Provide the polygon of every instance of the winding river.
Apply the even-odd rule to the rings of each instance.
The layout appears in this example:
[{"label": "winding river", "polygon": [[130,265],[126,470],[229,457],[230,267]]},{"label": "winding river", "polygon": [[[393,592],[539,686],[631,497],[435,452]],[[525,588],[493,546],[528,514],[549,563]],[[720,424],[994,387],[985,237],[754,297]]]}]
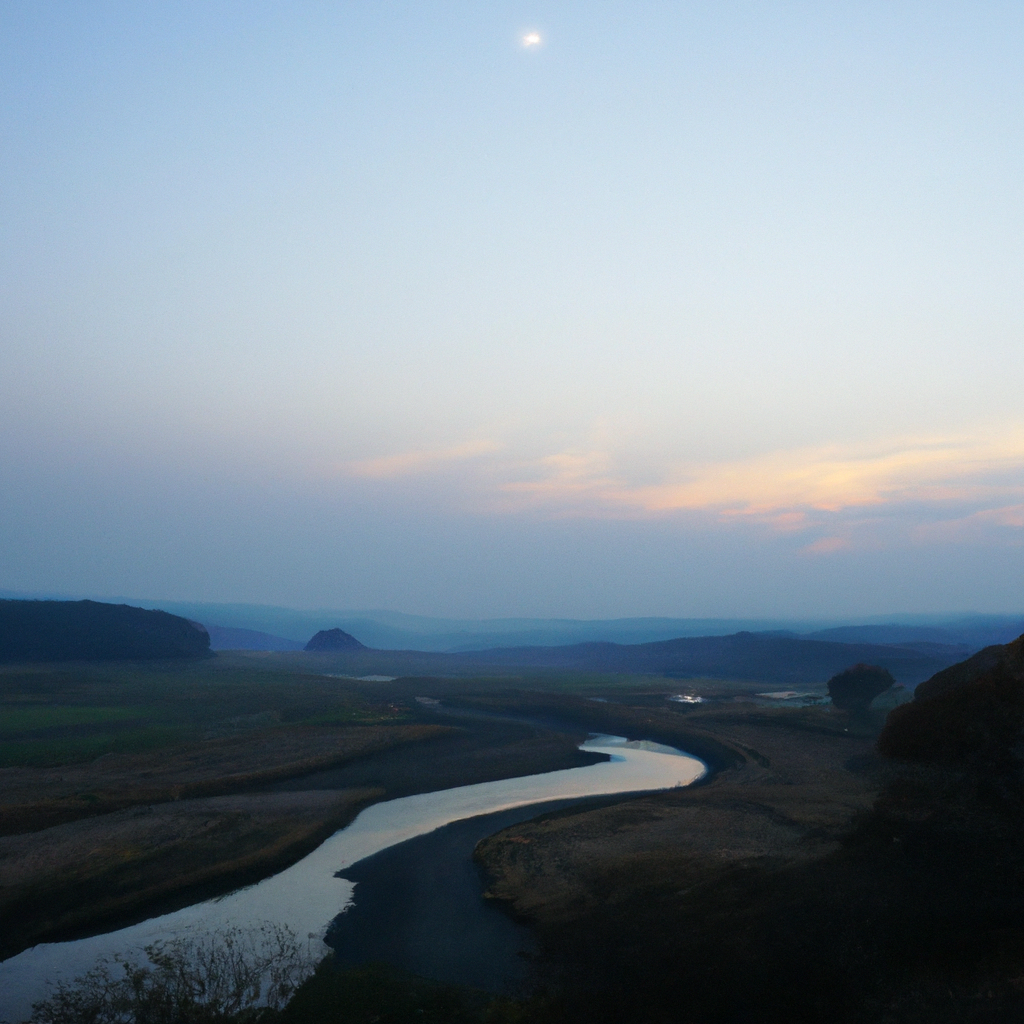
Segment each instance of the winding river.
[{"label": "winding river", "polygon": [[0,963],[0,1020],[21,1021],[29,1016],[32,1003],[45,997],[49,985],[60,979],[70,980],[88,971],[101,958],[130,953],[154,942],[182,935],[271,921],[291,928],[297,935],[323,939],[330,922],[351,903],[355,883],[337,874],[388,848],[456,822],[515,808],[580,798],[650,791],[688,785],[707,773],[702,761],[673,748],[646,741],[627,742],[623,737],[597,736],[583,744],[580,749],[607,754],[611,759],[593,765],[415,795],[378,803],[363,810],[350,825],[334,834],[309,855],[283,871],[252,886],[126,928],[70,942],[40,944]]}]

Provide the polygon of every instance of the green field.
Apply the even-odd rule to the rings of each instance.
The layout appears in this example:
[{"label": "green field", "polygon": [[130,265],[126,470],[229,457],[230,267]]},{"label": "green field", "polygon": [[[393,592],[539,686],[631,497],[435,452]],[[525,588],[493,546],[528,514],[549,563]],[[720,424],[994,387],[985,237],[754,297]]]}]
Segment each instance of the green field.
[{"label": "green field", "polygon": [[114,722],[134,721],[146,717],[145,710],[122,707],[90,707],[43,704],[28,705],[17,703],[0,706],[0,738],[28,731],[87,725],[99,725]]},{"label": "green field", "polygon": [[[644,691],[651,691],[654,704],[663,705],[665,692],[733,693],[751,688],[749,683],[720,680],[684,680],[551,670],[451,676],[412,671],[426,667],[420,654],[405,652],[355,652],[355,656],[226,652],[206,660],[189,662],[20,665],[0,666],[0,767],[58,765],[91,760],[111,752],[142,752],[191,741],[291,726],[381,725],[415,720],[423,715],[415,696],[449,697],[462,693],[523,691],[613,699],[628,694],[633,701]],[[376,674],[401,675],[395,683],[366,682],[351,676]]]},{"label": "green field", "polygon": [[0,667],[0,767],[58,765],[95,759],[107,753],[148,751],[195,740],[297,725],[376,725],[408,720],[408,710],[337,680],[252,659],[251,665],[240,659],[219,658],[190,663],[11,666]]},{"label": "green field", "polygon": [[58,739],[0,739],[0,767],[47,767],[92,760],[109,753],[138,753],[178,744],[192,738],[188,730],[153,726],[114,732],[98,732],[94,735],[69,737]]}]

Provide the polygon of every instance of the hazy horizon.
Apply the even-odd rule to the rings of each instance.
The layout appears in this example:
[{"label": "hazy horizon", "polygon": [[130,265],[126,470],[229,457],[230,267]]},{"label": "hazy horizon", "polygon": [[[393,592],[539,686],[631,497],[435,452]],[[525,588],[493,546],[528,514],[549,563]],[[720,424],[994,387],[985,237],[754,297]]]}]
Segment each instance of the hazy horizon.
[{"label": "hazy horizon", "polygon": [[237,4],[11,3],[0,10],[0,238],[0,589],[315,608],[388,608],[435,617],[848,619],[867,616],[1011,614],[1024,605],[1024,425],[1019,382],[1024,374],[1024,195],[1021,191],[1024,8],[1010,3],[621,3]]},{"label": "hazy horizon", "polygon": [[[924,626],[1003,620],[1024,619],[1024,609],[1011,609],[1001,612],[981,612],[971,609],[933,613],[911,612],[878,613],[833,617],[718,617],[655,615],[594,618],[577,618],[561,616],[453,617],[419,614],[392,608],[377,608],[294,606],[239,602],[208,602],[178,598],[155,598],[136,595],[58,592],[53,590],[19,591],[0,588],[0,599],[57,600],[91,600],[170,610],[176,614],[185,614],[184,609],[205,609],[213,613],[223,611],[223,621],[210,619],[210,624],[231,628],[263,628],[250,621],[265,614],[272,617],[280,613],[301,622],[313,621],[319,617],[339,616],[348,618],[366,616],[379,622],[407,628],[439,629],[454,626],[521,626],[525,624],[563,624],[588,625],[643,623],[705,623],[740,628],[770,630],[788,628],[800,633],[840,626],[862,625],[867,626],[892,625]],[[325,619],[324,628],[333,623]]]}]

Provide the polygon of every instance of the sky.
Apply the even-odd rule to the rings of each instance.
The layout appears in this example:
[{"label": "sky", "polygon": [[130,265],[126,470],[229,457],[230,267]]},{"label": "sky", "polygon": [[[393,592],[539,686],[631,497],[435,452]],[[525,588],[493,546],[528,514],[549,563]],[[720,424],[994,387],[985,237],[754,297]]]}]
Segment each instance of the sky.
[{"label": "sky", "polygon": [[490,2],[49,2],[0,2],[0,589],[399,611],[433,616],[831,616],[1024,610],[1024,6],[1007,2]]}]

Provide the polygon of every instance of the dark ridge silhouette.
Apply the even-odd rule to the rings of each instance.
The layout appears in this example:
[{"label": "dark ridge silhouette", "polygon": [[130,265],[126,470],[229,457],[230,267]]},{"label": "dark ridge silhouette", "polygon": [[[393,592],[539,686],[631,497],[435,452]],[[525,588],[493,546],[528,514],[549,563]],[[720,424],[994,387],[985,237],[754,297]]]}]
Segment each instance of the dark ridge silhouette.
[{"label": "dark ridge silhouette", "polygon": [[306,645],[304,650],[314,652],[328,652],[366,650],[365,646],[350,634],[338,628],[327,630],[322,630],[316,633]]},{"label": "dark ridge silhouette", "polygon": [[917,688],[914,700],[893,710],[889,715],[878,742],[880,752],[886,756],[905,760],[970,765],[982,768],[1012,768],[1020,762],[1020,746],[1024,729],[1024,635],[1009,644],[987,648],[968,660],[938,673]]},{"label": "dark ridge silhouette", "polygon": [[892,675],[887,669],[877,666],[860,663],[849,668],[829,679],[828,684],[829,695],[835,707],[853,712],[866,711],[874,698],[880,695],[894,685],[895,681]]},{"label": "dark ridge silhouette", "polygon": [[203,626],[167,612],[89,601],[0,600],[0,662],[31,662],[133,660],[196,658],[210,656],[210,637]]},{"label": "dark ridge silhouette", "polygon": [[679,678],[707,676],[784,683],[822,683],[857,661],[877,665],[889,670],[898,681],[915,684],[955,661],[956,653],[943,656],[899,646],[810,640],[796,637],[741,632],[727,636],[683,638],[633,645],[598,642],[556,647],[504,648],[452,656],[492,665],[552,668],[598,672],[648,674]]}]

